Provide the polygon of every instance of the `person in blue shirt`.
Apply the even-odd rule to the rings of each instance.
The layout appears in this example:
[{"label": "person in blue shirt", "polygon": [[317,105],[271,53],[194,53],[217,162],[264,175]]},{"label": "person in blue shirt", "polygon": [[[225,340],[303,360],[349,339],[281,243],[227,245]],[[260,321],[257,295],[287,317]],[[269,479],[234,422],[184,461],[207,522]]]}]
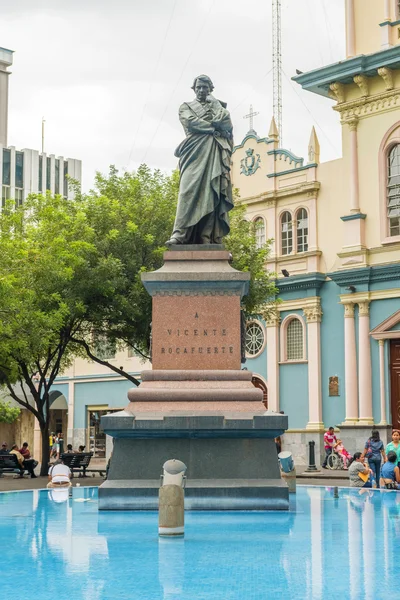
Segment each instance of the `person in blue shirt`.
[{"label": "person in blue shirt", "polygon": [[368,460],[369,466],[372,471],[372,476],[375,480],[378,486],[380,475],[382,459],[384,463],[386,460],[386,456],[383,443],[380,439],[379,430],[372,430],[371,435],[368,439],[365,444],[365,448],[362,455],[363,460],[366,457]]},{"label": "person in blue shirt", "polygon": [[388,489],[398,489],[398,485],[400,482],[400,470],[398,466],[396,466],[397,460],[397,456],[395,451],[389,451],[387,455],[387,462],[384,463],[381,470],[380,487]]}]

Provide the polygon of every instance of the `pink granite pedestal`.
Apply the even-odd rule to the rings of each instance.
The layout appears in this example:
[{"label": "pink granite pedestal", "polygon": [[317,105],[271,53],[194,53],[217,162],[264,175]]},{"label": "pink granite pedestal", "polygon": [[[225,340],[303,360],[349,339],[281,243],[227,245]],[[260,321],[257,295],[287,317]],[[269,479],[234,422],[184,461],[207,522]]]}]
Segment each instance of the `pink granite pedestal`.
[{"label": "pink granite pedestal", "polygon": [[103,431],[114,437],[115,444],[108,479],[99,489],[99,506],[100,510],[131,509],[157,509],[158,479],[164,461],[177,457],[187,465],[188,484],[185,494],[185,508],[210,510],[223,509],[272,509],[287,510],[289,506],[287,486],[281,479],[274,439],[287,429],[287,417],[264,410],[262,391],[252,385],[252,373],[241,369],[241,299],[247,293],[250,275],[231,268],[229,253],[219,246],[181,246],[164,253],[164,265],[158,271],[142,274],[143,285],[152,297],[152,370],[143,371],[141,385],[128,391],[129,403],[125,410],[102,418]]}]

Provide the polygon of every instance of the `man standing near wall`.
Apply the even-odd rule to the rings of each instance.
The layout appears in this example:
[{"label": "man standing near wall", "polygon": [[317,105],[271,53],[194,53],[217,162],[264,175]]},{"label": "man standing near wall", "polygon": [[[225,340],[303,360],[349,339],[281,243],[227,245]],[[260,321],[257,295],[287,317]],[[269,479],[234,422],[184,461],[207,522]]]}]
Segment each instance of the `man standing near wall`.
[{"label": "man standing near wall", "polygon": [[328,457],[332,454],[334,445],[336,444],[337,440],[337,439],[334,433],[334,427],[329,427],[328,431],[324,434],[324,446],[326,455],[325,458],[322,468],[327,468],[327,461]]}]

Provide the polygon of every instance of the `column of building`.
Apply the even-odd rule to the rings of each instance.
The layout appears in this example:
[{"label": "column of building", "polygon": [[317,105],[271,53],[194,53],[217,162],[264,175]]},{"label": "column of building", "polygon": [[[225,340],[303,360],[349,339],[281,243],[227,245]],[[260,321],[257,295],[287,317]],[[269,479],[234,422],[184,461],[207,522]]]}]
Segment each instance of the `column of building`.
[{"label": "column of building", "polygon": [[303,310],[307,323],[308,361],[308,383],[309,405],[309,420],[307,425],[307,429],[323,429],[324,425],[322,415],[322,396],[321,373],[321,356],[320,327],[322,316],[322,312],[320,304],[320,299],[318,296],[313,304],[308,304]]},{"label": "column of building", "polygon": [[267,366],[268,388],[268,408],[276,412],[280,411],[279,402],[279,336],[280,316],[278,311],[275,308],[268,316],[265,322],[266,326],[267,348]]},{"label": "column of building", "polygon": [[359,417],[358,406],[357,360],[356,351],[355,316],[355,305],[352,303],[346,303],[344,306],[344,344],[345,366],[345,409],[346,413],[345,422],[349,424],[358,422]]},{"label": "column of building", "polygon": [[[372,374],[370,332],[369,300],[353,302],[349,300],[344,302],[344,340],[345,368],[346,424],[357,424],[370,425],[374,424],[373,415],[372,392]],[[359,311],[358,344],[358,369],[357,363],[355,322],[355,304],[358,304]]]},{"label": "column of building", "polygon": [[386,405],[385,384],[385,339],[378,339],[379,349],[379,362],[380,384],[380,406],[381,416],[380,425],[387,425]]},{"label": "column of building", "polygon": [[370,334],[369,301],[358,302],[359,308],[359,421],[364,424],[373,425],[372,396],[372,370],[371,359]]},{"label": "column of building", "polygon": [[74,439],[74,381],[70,381],[68,384],[68,413],[67,436],[67,443],[74,445],[73,437]]}]

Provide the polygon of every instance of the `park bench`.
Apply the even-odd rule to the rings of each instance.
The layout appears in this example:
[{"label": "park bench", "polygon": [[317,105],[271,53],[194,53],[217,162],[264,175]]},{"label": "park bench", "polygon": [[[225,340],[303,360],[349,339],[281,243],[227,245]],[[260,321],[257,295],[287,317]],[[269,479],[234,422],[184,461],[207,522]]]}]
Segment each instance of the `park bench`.
[{"label": "park bench", "polygon": [[62,462],[69,467],[73,476],[74,472],[79,472],[79,477],[86,477],[87,468],[94,453],[89,453],[65,453],[61,455]]},{"label": "park bench", "polygon": [[12,473],[21,472],[21,467],[15,454],[5,454],[0,456],[0,476],[4,473]]}]

